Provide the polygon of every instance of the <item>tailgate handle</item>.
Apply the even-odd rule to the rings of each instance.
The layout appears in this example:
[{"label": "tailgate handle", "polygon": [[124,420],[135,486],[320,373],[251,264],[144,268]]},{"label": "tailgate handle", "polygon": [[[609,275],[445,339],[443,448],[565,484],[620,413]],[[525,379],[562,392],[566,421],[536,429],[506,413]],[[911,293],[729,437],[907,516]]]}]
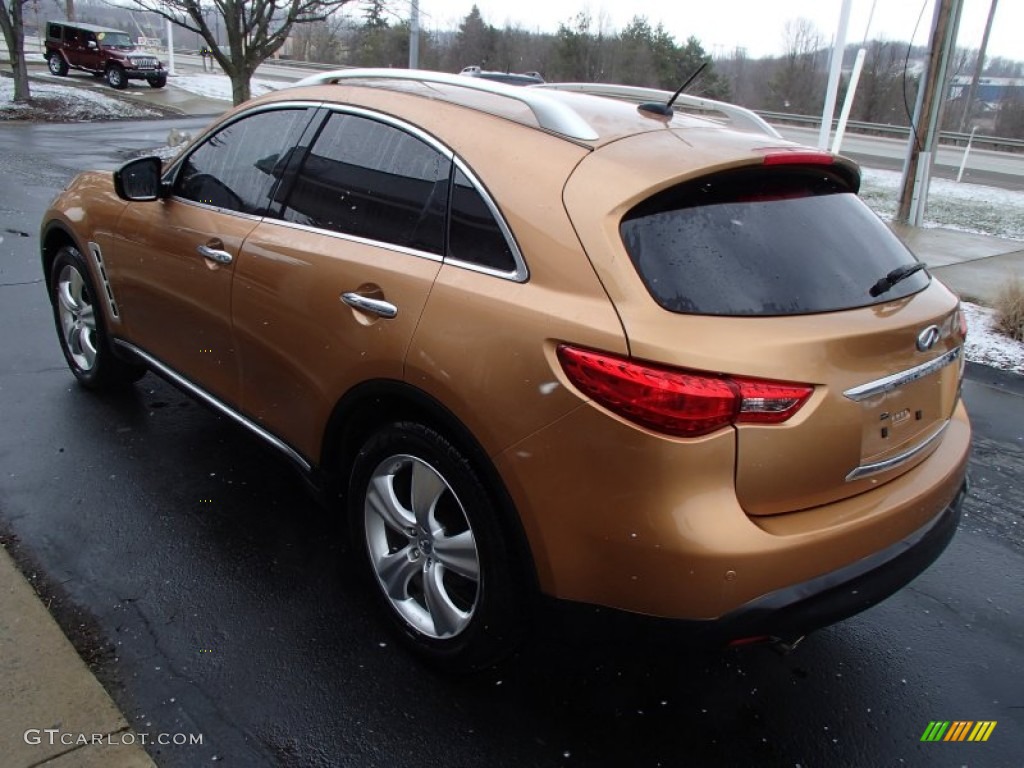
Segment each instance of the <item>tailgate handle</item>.
[{"label": "tailgate handle", "polygon": [[398,312],[398,308],[389,302],[364,296],[354,292],[346,292],[341,295],[341,300],[353,308],[389,319],[396,317]]}]

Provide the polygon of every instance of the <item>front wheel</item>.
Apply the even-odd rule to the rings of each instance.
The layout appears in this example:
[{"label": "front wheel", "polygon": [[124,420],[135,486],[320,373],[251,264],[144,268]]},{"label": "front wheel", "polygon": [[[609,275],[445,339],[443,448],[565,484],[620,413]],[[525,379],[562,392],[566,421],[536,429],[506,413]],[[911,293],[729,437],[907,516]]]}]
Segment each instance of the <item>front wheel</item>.
[{"label": "front wheel", "polygon": [[151,77],[147,78],[147,82],[152,88],[159,89],[165,87],[167,80],[166,75],[161,75],[159,76]]},{"label": "front wheel", "polygon": [[67,63],[60,54],[54,53],[50,55],[47,63],[50,72],[57,76],[66,76],[68,72],[68,67]]},{"label": "front wheel", "polygon": [[427,661],[454,671],[468,671],[489,666],[513,649],[520,636],[522,603],[513,575],[513,564],[494,506],[478,474],[462,452],[434,429],[418,423],[400,422],[380,430],[365,443],[355,459],[348,497],[353,540],[359,549],[380,604],[406,644]]},{"label": "front wheel", "polygon": [[89,271],[79,251],[72,246],[64,246],[57,254],[51,269],[50,291],[55,323],[62,351],[69,367],[76,378],[84,387],[97,390],[126,385],[139,379],[145,372],[145,368],[128,363],[115,357],[110,342]]},{"label": "front wheel", "polygon": [[105,77],[107,82],[112,88],[119,89],[124,89],[127,85],[127,77],[122,67],[118,65],[112,65],[105,71]]}]

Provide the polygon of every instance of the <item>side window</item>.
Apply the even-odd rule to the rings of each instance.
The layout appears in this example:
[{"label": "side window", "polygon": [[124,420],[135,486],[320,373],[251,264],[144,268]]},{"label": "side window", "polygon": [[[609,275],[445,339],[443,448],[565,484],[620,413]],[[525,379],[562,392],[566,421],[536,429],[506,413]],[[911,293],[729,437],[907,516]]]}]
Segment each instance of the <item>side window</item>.
[{"label": "side window", "polygon": [[51,39],[60,40],[62,27],[57,24],[48,24],[48,37]]},{"label": "side window", "polygon": [[395,127],[363,117],[336,113],[331,116],[315,141],[295,182],[282,216],[289,221],[443,255],[445,210],[451,161],[427,143]]},{"label": "side window", "polygon": [[205,140],[184,162],[175,181],[174,194],[179,197],[205,204],[254,215],[264,215],[272,199],[275,187],[282,176],[307,120],[307,109],[282,109],[253,114],[232,123]]},{"label": "side window", "polygon": [[513,272],[518,268],[508,242],[483,197],[461,170],[456,170],[452,198],[448,256],[453,259],[504,272]]}]

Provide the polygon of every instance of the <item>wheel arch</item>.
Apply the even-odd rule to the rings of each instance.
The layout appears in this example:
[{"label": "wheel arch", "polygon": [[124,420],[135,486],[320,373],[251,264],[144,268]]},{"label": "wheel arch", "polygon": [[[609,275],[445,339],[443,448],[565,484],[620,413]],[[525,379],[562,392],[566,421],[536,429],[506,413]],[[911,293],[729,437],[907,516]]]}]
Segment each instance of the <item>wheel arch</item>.
[{"label": "wheel arch", "polygon": [[376,380],[361,383],[348,392],[336,405],[327,424],[321,452],[320,468],[326,473],[328,498],[337,499],[344,495],[351,475],[352,463],[360,448],[374,431],[388,424],[403,421],[415,421],[430,427],[442,434],[461,450],[482,479],[501,518],[498,523],[510,538],[511,550],[524,578],[533,594],[538,594],[539,582],[533,557],[526,534],[504,482],[489,456],[471,432],[456,415],[429,394],[407,383],[395,380]]},{"label": "wheel arch", "polygon": [[44,226],[40,239],[40,253],[44,279],[48,295],[51,294],[52,267],[57,254],[62,247],[72,246],[82,254],[87,266],[92,272],[92,266],[87,256],[87,252],[67,227],[61,221],[51,221]]}]

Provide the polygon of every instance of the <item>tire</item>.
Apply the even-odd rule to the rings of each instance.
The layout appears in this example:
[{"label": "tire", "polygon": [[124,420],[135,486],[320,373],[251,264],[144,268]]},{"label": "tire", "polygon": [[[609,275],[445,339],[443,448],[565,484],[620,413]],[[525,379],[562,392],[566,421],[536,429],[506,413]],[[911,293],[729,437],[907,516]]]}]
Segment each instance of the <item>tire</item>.
[{"label": "tire", "polygon": [[152,88],[159,89],[165,87],[167,81],[166,76],[159,76],[157,77],[146,78],[148,83]]},{"label": "tire", "polygon": [[119,65],[114,64],[108,67],[105,72],[105,78],[108,85],[116,89],[123,89],[127,87],[128,81],[123,68]]},{"label": "tire", "polygon": [[56,76],[66,76],[68,72],[68,67],[67,63],[59,53],[52,53],[47,60],[49,71]]},{"label": "tire", "polygon": [[406,645],[427,662],[453,672],[467,672],[488,667],[512,651],[520,640],[524,604],[496,509],[480,477],[462,452],[435,430],[419,423],[401,422],[386,427],[369,438],[354,460],[348,496],[352,540],[381,608]]},{"label": "tire", "polygon": [[98,305],[97,296],[89,271],[79,251],[71,246],[65,246],[58,251],[51,268],[50,295],[56,329],[63,354],[71,371],[82,386],[94,390],[112,389],[125,386],[139,379],[147,371],[144,367],[121,360],[114,355],[106,328],[102,310]]}]

